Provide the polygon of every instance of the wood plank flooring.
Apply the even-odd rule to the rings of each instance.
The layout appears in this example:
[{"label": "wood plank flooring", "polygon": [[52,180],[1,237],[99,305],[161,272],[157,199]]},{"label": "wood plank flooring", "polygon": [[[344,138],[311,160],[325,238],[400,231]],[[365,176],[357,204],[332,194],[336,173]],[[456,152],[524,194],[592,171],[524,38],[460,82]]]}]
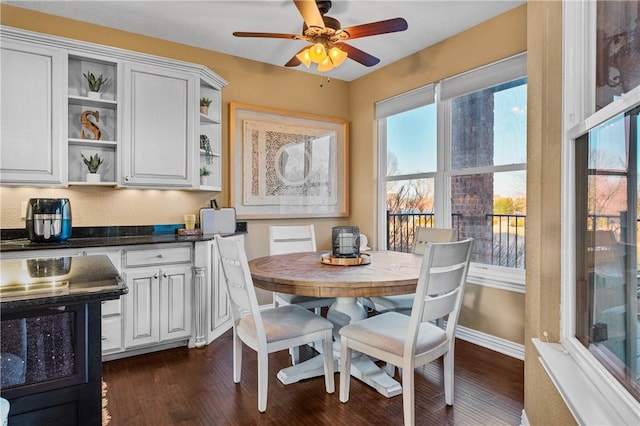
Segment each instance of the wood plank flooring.
[{"label": "wood plank flooring", "polygon": [[[257,409],[257,364],[255,352],[245,347],[241,383],[234,385],[232,375],[232,340],[230,331],[203,349],[180,348],[103,363],[103,378],[108,388],[108,409],[111,419],[109,426],[130,425],[362,425],[402,425],[402,395],[388,399],[356,379],[351,379],[350,401],[344,404],[338,400],[339,374],[335,374],[336,394],[325,393],[323,378],[316,378],[285,386],[276,379],[277,370],[289,365],[288,353],[284,351],[269,355],[269,383],[267,411],[261,414]],[[421,369],[416,369],[416,422],[420,425],[519,425],[524,402],[524,362],[463,341],[457,340],[455,368],[456,372],[454,406],[448,407],[444,402],[441,361],[436,361]]]}]

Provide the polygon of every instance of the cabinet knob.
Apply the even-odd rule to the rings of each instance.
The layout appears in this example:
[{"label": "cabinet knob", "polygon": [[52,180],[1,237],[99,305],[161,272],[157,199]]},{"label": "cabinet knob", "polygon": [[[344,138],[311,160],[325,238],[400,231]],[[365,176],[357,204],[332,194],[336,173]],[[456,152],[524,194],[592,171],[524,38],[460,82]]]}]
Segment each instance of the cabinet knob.
[{"label": "cabinet knob", "polygon": [[101,336],[101,340],[105,341],[106,339],[107,341],[107,337],[105,336]]},{"label": "cabinet knob", "polygon": [[169,277],[168,276],[166,272],[164,273],[163,274],[164,279],[165,278]]},{"label": "cabinet knob", "polygon": [[154,279],[158,279],[158,274],[156,274],[158,273],[154,274]]},{"label": "cabinet knob", "polygon": [[125,176],[124,179],[127,183],[130,179],[130,176]]},{"label": "cabinet knob", "polygon": [[156,257],[161,259],[162,258],[164,257],[163,254],[158,254]]}]

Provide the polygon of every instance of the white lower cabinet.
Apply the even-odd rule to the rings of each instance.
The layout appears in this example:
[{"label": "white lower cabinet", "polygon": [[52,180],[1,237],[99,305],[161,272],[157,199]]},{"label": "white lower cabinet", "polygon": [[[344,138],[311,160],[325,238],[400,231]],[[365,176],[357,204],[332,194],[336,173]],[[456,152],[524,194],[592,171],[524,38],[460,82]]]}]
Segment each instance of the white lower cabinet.
[{"label": "white lower cabinet", "polygon": [[224,275],[220,261],[220,258],[215,240],[208,241],[207,260],[207,264],[210,272],[207,276],[208,282],[206,294],[206,302],[207,306],[206,319],[206,342],[209,343],[218,337],[232,327],[232,321],[227,289]]},{"label": "white lower cabinet", "polygon": [[124,275],[129,291],[123,298],[125,309],[124,338],[124,347],[127,349],[190,338],[192,329],[192,302],[193,284],[192,244],[177,246],[157,246],[146,249],[127,249],[123,250]]}]

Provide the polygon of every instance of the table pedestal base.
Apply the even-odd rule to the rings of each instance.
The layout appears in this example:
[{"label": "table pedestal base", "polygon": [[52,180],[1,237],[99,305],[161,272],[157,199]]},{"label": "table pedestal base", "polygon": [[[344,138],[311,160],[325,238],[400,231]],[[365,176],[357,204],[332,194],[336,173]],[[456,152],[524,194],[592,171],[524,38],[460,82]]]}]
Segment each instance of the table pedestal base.
[{"label": "table pedestal base", "polygon": [[[401,385],[373,362],[370,358],[354,351],[352,354],[351,375],[369,385],[388,398],[398,395],[402,393]],[[356,298],[344,298],[340,297],[329,309],[327,318],[334,323],[334,335],[336,339],[334,343],[334,371],[338,371],[338,363],[340,352],[340,342],[339,329],[349,323],[358,321],[366,318],[366,311]],[[297,382],[301,380],[324,375],[323,360],[322,356],[316,356],[306,361],[280,370],[277,375],[278,379],[285,385]]]}]

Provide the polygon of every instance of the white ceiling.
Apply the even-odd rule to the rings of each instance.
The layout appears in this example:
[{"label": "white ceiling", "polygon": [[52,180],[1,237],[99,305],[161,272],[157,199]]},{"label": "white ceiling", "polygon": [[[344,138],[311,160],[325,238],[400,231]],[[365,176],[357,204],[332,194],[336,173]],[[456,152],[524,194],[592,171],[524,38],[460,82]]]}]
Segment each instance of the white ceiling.
[{"label": "white ceiling", "polygon": [[[233,37],[232,31],[244,31],[301,34],[303,20],[292,0],[260,0],[158,1],[30,1],[1,1],[11,5],[181,43],[267,63],[283,66],[307,42],[295,40]],[[402,16],[408,23],[408,31],[354,39],[348,43],[380,59],[380,63],[373,67],[366,67],[349,59],[341,66],[324,75],[334,78],[351,81],[525,3],[525,0],[417,0],[405,1],[383,0],[335,0],[328,15],[339,20],[343,28]],[[312,66],[308,69],[301,65],[295,69],[319,74]]]}]

